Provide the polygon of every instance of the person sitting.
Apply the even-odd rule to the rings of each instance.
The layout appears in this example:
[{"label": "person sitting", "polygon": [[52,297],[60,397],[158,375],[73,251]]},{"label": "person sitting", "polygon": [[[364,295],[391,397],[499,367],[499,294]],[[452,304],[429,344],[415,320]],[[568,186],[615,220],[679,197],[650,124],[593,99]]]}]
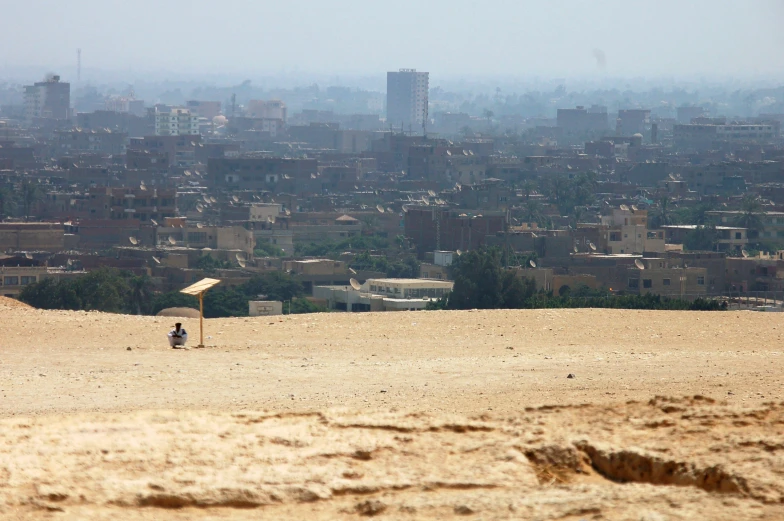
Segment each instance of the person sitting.
[{"label": "person sitting", "polygon": [[180,323],[176,323],[175,328],[168,333],[168,337],[171,348],[175,348],[178,346],[184,346],[187,341],[188,336],[186,331],[181,326],[183,325]]}]

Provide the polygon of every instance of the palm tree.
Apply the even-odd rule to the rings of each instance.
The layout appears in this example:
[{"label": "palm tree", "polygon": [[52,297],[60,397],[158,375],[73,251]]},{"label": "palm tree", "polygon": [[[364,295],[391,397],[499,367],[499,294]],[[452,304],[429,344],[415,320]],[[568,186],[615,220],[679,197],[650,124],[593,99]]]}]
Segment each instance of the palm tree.
[{"label": "palm tree", "polygon": [[542,215],[541,208],[538,202],[534,201],[528,201],[523,208],[523,220],[529,224],[538,222],[542,219]]},{"label": "palm tree", "polygon": [[28,181],[22,182],[20,197],[26,222],[28,221],[33,208],[37,202],[41,199],[41,191],[39,186]]},{"label": "palm tree", "polygon": [[525,201],[529,201],[531,193],[536,189],[536,184],[531,180],[527,180],[523,183],[522,188],[523,193],[525,196]]},{"label": "palm tree", "polygon": [[4,187],[0,189],[0,222],[2,222],[5,217],[9,215],[15,206],[15,202],[12,191]]},{"label": "palm tree", "polygon": [[764,228],[764,224],[762,218],[762,206],[759,200],[755,197],[751,195],[745,195],[741,203],[741,212],[735,220],[735,225],[742,227],[747,229],[747,234],[749,239],[757,239]]},{"label": "palm tree", "polygon": [[670,207],[670,201],[669,197],[665,196],[659,200],[659,205],[658,210],[654,216],[651,223],[655,229],[656,228],[673,224],[674,220]]},{"label": "palm tree", "polygon": [[137,315],[142,315],[142,306],[148,302],[152,291],[152,280],[148,275],[144,274],[144,275],[131,277],[128,281],[130,305],[132,309],[135,309]]}]

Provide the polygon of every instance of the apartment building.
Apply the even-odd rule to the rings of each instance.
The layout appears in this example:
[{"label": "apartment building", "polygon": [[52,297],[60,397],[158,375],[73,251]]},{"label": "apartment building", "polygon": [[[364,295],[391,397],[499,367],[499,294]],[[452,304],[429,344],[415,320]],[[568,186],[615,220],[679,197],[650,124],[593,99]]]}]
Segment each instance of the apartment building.
[{"label": "apartment building", "polygon": [[401,69],[397,72],[387,72],[387,123],[393,127],[401,128],[405,131],[411,130],[416,133],[422,132],[428,116],[429,82],[429,72],[418,72],[414,69]]},{"label": "apartment building", "polygon": [[199,135],[199,127],[198,116],[192,113],[189,109],[175,108],[168,112],[162,111],[156,111],[155,116],[155,136],[186,136]]},{"label": "apartment building", "polygon": [[357,289],[350,285],[342,286],[318,286],[314,288],[313,294],[314,298],[325,301],[329,309],[353,312],[388,311],[413,311],[425,309],[431,301],[442,297],[452,291],[453,282],[449,281],[418,279],[369,279]]},{"label": "apartment building", "polygon": [[71,114],[70,101],[70,83],[60,82],[60,76],[54,74],[41,82],[37,82],[31,86],[25,86],[24,98],[25,102],[25,119],[29,124],[36,118],[44,118],[62,120],[70,119]]}]

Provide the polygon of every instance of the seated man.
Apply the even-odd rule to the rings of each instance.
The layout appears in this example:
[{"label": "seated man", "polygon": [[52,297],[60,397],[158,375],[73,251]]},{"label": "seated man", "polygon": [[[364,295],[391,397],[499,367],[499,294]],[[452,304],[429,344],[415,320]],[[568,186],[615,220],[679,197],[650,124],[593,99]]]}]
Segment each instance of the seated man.
[{"label": "seated man", "polygon": [[168,333],[168,337],[171,348],[176,348],[176,346],[184,346],[187,341],[188,336],[186,331],[181,327],[182,323],[176,323],[175,328]]}]

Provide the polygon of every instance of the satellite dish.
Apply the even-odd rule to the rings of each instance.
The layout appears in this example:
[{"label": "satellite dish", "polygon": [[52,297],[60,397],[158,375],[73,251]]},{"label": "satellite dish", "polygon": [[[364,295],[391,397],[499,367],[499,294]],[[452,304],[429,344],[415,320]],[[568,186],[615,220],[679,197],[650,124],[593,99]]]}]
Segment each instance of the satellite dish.
[{"label": "satellite dish", "polygon": [[311,174],[311,178],[314,179],[316,179],[316,175],[315,174]]},{"label": "satellite dish", "polygon": [[394,213],[394,211],[391,207],[387,207],[386,210],[389,213]]},{"label": "satellite dish", "polygon": [[429,196],[430,194],[430,197],[436,197],[436,194],[433,190],[429,190],[428,193]]},{"label": "satellite dish", "polygon": [[238,260],[238,265],[242,268],[246,268],[247,263],[243,260]]},{"label": "satellite dish", "polygon": [[273,224],[275,223],[275,217],[273,216],[268,216],[267,219],[268,223]]},{"label": "satellite dish", "polygon": [[202,213],[204,210],[204,206],[200,204],[197,204],[196,207],[197,212]]},{"label": "satellite dish", "polygon": [[214,204],[215,203],[217,203],[217,199],[214,197],[210,197],[210,202]]},{"label": "satellite dish", "polygon": [[361,286],[357,280],[353,278],[350,279],[350,284],[353,289],[359,291],[361,288]]},{"label": "satellite dish", "polygon": [[635,259],[635,265],[638,269],[643,270],[645,269],[645,266],[643,262],[639,259]]},{"label": "satellite dish", "polygon": [[208,205],[211,201],[209,196],[205,194],[203,194],[203,199]]},{"label": "satellite dish", "polygon": [[357,273],[353,268],[349,268],[349,271],[354,275],[358,274]]},{"label": "satellite dish", "polygon": [[68,267],[71,267],[73,265],[73,261],[72,259],[68,259],[66,264],[67,264]]},{"label": "satellite dish", "polygon": [[243,261],[245,260],[243,256],[239,253],[238,252],[235,256],[236,260],[239,262]]},{"label": "satellite dish", "polygon": [[379,213],[385,213],[385,211],[384,207],[379,204],[376,208],[377,209]]},{"label": "satellite dish", "polygon": [[622,204],[621,206],[620,204],[620,209],[624,211],[629,211],[629,207],[624,204]]},{"label": "satellite dish", "polygon": [[129,237],[129,241],[134,245],[136,245],[138,244],[138,240],[134,237]]},{"label": "satellite dish", "polygon": [[161,263],[160,259],[156,258],[158,257],[153,256],[152,259],[156,264],[160,264]]},{"label": "satellite dish", "polygon": [[184,173],[185,176],[191,176],[191,172],[187,170],[185,170]]},{"label": "satellite dish", "polygon": [[172,245],[174,245],[176,244],[176,240],[172,237],[171,236],[168,238],[168,242]]},{"label": "satellite dish", "polygon": [[595,252],[597,249],[596,245],[595,244],[591,242],[590,244],[589,242],[589,248],[593,251]]},{"label": "satellite dish", "polygon": [[459,256],[463,255],[462,254],[462,252],[459,248],[457,251],[456,249],[456,254]]},{"label": "satellite dish", "polygon": [[156,220],[152,219],[151,218],[151,222],[153,225],[154,226],[158,227],[159,225],[159,224]]},{"label": "satellite dish", "polygon": [[573,249],[574,253],[578,253],[579,251],[577,246],[576,247],[575,245]]},{"label": "satellite dish", "polygon": [[232,196],[233,201],[235,202],[239,202],[239,200],[238,196],[234,195],[235,196]]},{"label": "satellite dish", "polygon": [[407,206],[403,206],[402,209],[403,213],[407,213],[408,211],[408,210]]},{"label": "satellite dish", "polygon": [[743,258],[748,258],[749,256],[748,252],[744,249],[740,251],[742,252],[741,253]]},{"label": "satellite dish", "polygon": [[528,261],[531,268],[537,268],[537,266],[536,262],[532,259]]},{"label": "satellite dish", "polygon": [[203,224],[199,222],[200,223],[196,223],[196,227],[200,229],[203,228]]},{"label": "satellite dish", "polygon": [[27,252],[25,254],[25,258],[29,259],[33,259],[33,257],[31,253]]},{"label": "satellite dish", "polygon": [[354,189],[356,190],[360,190],[359,189],[358,185],[354,185]]},{"label": "satellite dish", "polygon": [[140,190],[145,191],[147,190],[146,186],[142,183],[141,185],[140,183]]},{"label": "satellite dish", "polygon": [[632,205],[631,208],[632,211],[636,212],[638,211],[638,207],[636,205]]}]

